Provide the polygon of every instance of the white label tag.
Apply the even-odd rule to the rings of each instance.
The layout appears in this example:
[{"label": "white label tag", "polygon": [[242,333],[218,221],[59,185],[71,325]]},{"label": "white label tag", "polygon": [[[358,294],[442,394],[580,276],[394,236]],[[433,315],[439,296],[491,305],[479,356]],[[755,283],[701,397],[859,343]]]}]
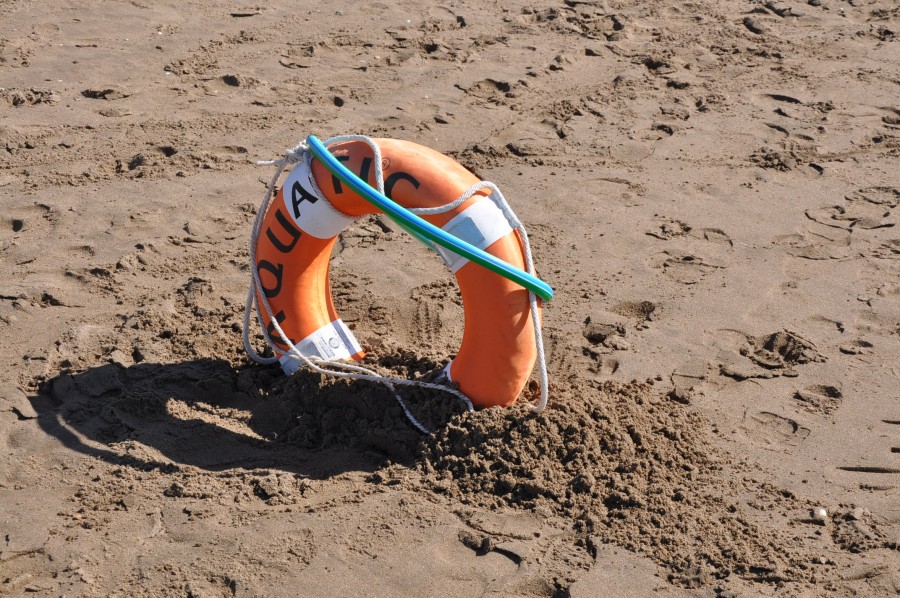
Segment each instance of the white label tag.
[{"label": "white label tag", "polygon": [[327,199],[315,191],[315,187],[312,183],[313,175],[309,165],[304,161],[299,163],[292,169],[284,183],[282,193],[287,212],[303,232],[317,238],[329,239],[337,236],[356,219],[340,212],[333,207]]},{"label": "white label tag", "polygon": [[[363,351],[352,331],[339,319],[324,326],[301,341],[295,346],[301,354],[307,357],[317,357],[328,360],[335,360],[346,359]],[[303,364],[300,360],[289,353],[284,353],[279,360],[286,375],[291,375]]]},{"label": "white label tag", "polygon": [[[500,209],[488,196],[481,199],[455,217],[442,227],[444,231],[480,249],[484,250],[498,240],[506,236],[513,230]],[[435,245],[446,266],[454,273],[467,264],[469,260],[448,249]]]}]

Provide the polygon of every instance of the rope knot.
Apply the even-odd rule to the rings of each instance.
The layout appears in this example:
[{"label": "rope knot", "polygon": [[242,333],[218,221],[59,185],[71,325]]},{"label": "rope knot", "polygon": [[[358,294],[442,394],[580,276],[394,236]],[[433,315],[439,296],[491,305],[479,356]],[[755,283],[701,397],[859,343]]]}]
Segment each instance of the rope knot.
[{"label": "rope knot", "polygon": [[299,143],[294,148],[286,150],[285,158],[290,165],[304,161],[309,150],[308,143],[304,140]]}]

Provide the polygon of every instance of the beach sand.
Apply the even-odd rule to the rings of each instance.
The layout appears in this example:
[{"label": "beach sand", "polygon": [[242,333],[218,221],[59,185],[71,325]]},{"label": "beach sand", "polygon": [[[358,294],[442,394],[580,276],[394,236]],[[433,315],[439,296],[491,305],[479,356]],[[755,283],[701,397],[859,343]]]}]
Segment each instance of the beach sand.
[{"label": "beach sand", "polygon": [[[610,0],[296,3],[0,0],[0,358],[0,594],[47,596],[886,596],[900,593],[900,156],[900,11],[891,0],[780,2],[623,2]],[[241,346],[241,318],[247,290],[250,228],[272,170],[254,162],[277,158],[309,133],[324,137],[351,133],[405,139],[442,151],[502,189],[529,232],[539,273],[557,292],[542,312],[552,394],[547,412],[534,416],[525,397],[510,408],[468,413],[442,392],[405,392],[409,405],[435,433],[418,434],[385,387],[251,364]],[[331,264],[336,307],[368,351],[368,365],[400,377],[430,377],[455,354],[463,332],[463,309],[454,279],[436,257],[384,217],[363,217],[342,235]]]}]

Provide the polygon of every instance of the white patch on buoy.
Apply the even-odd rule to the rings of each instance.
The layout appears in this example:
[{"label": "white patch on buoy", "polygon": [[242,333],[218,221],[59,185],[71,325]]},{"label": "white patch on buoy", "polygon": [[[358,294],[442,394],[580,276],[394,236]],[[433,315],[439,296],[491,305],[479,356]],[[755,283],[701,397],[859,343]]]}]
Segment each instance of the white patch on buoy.
[{"label": "white patch on buoy", "polygon": [[[326,360],[332,360],[347,359],[363,351],[352,331],[339,319],[324,326],[295,345],[298,351],[306,357],[316,357]],[[290,375],[303,365],[300,359],[290,353],[286,353],[278,359],[286,375]]]},{"label": "white patch on buoy", "polygon": [[286,211],[297,225],[304,233],[320,239],[330,239],[337,236],[348,226],[355,221],[355,218],[344,214],[335,209],[326,198],[316,191],[316,187],[313,183],[313,174],[307,162],[300,162],[292,169],[284,183],[282,190],[282,194]]},{"label": "white patch on buoy", "polygon": [[[500,209],[488,196],[476,202],[457,215],[441,228],[447,233],[484,251],[495,242],[509,234],[513,230]],[[455,273],[470,261],[443,246],[435,245],[436,249],[451,272]]]}]

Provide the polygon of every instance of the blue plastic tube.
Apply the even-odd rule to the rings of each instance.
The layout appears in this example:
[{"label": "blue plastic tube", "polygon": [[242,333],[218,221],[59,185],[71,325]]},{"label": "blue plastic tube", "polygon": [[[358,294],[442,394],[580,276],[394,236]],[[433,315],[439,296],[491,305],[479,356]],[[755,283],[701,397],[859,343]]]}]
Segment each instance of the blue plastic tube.
[{"label": "blue plastic tube", "polygon": [[448,233],[409,211],[370,186],[335,158],[317,137],[310,135],[307,139],[308,146],[314,156],[335,176],[360,196],[382,211],[402,228],[427,245],[429,241],[448,249],[508,279],[533,292],[543,300],[548,301],[553,297],[554,291],[547,283]]}]

